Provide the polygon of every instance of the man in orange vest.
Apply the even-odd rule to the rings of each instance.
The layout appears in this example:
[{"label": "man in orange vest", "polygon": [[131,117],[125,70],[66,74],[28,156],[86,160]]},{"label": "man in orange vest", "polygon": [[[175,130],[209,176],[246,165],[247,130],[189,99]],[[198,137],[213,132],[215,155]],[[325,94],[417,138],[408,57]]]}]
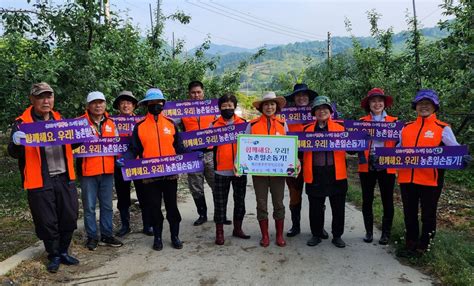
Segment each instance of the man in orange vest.
[{"label": "man in orange vest", "polygon": [[68,255],[68,250],[74,231],[77,227],[78,203],[77,191],[74,183],[75,177],[71,144],[42,147],[32,147],[20,145],[20,139],[25,137],[25,133],[19,130],[19,126],[24,123],[60,120],[62,116],[54,110],[54,91],[47,83],[42,82],[33,85],[29,97],[31,104],[16,120],[12,130],[11,140],[8,146],[8,153],[14,158],[18,159],[24,189],[27,190],[28,201],[38,238],[43,241],[46,250],[48,254],[49,263],[46,269],[52,273],[56,273],[61,263],[67,265],[78,265],[80,260]]},{"label": "man in orange vest", "polygon": [[[113,237],[112,222],[113,213],[112,198],[113,190],[114,156],[95,156],[93,157],[79,158],[76,162],[82,190],[81,194],[84,212],[84,223],[87,235],[86,247],[92,251],[96,249],[98,244],[114,247],[119,247],[123,245],[120,241]],[[104,94],[100,91],[89,92],[87,99],[86,112],[82,117],[86,118],[95,132],[100,138],[105,137],[118,137],[119,135],[114,122],[110,119],[106,110],[106,100]],[[100,213],[100,243],[98,239],[96,217],[96,201],[97,197],[99,201]]]},{"label": "man in orange vest", "polygon": [[[204,180],[206,180],[213,193],[214,191],[214,165],[212,148],[200,150],[204,153],[203,159],[205,164],[203,172],[195,173],[188,173],[188,182],[189,188],[194,200],[199,215],[198,219],[194,222],[195,226],[201,225],[207,221],[207,206],[205,198],[204,185]],[[210,124],[215,120],[215,116],[211,115],[205,115],[207,116],[187,117],[181,118],[181,124],[185,132],[199,130],[209,128]],[[192,100],[204,100],[204,86],[202,82],[198,81],[193,81],[188,84],[188,97]],[[226,219],[224,224],[231,224],[231,222]]]}]

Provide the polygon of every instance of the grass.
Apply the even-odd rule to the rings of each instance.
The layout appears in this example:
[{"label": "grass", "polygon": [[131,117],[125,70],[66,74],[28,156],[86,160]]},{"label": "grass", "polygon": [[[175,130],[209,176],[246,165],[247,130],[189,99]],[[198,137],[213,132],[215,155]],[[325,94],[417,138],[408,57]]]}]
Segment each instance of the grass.
[{"label": "grass", "polygon": [[[465,229],[448,229],[439,227],[436,236],[428,252],[418,258],[414,257],[409,259],[399,258],[404,262],[412,266],[420,267],[437,277],[443,285],[474,285],[474,244],[472,235]],[[396,203],[392,232],[392,243],[396,249],[398,254],[402,253],[404,246],[404,226],[402,209],[400,203]],[[362,204],[362,199],[361,190],[356,180],[352,180],[348,193],[347,199],[360,207]],[[376,196],[374,203],[374,217],[375,221],[379,227],[381,226],[382,210],[382,206],[380,196]]]}]

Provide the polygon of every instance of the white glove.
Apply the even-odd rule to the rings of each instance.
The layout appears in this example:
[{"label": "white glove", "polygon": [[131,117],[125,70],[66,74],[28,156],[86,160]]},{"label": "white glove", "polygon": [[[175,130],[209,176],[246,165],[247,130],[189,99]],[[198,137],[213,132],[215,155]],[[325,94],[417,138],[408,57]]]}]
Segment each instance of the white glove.
[{"label": "white glove", "polygon": [[20,131],[17,131],[13,133],[12,139],[14,143],[14,144],[19,145],[21,145],[20,140],[20,139],[24,139],[26,138],[26,134],[24,132]]}]

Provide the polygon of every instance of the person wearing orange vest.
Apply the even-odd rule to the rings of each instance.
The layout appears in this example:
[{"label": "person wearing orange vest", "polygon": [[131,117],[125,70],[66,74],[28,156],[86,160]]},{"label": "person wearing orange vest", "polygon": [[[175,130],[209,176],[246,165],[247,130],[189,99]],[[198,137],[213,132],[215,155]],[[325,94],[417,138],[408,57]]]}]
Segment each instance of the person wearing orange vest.
[{"label": "person wearing orange vest", "polygon": [[[86,247],[92,251],[96,249],[98,244],[113,247],[119,247],[124,244],[113,236],[113,223],[112,225],[113,211],[112,200],[113,192],[114,156],[95,156],[93,157],[78,158],[76,162],[82,190],[81,194],[84,212],[84,224],[87,235]],[[118,137],[119,135],[113,120],[109,118],[106,108],[106,100],[104,94],[98,91],[94,91],[89,93],[86,100],[86,112],[82,117],[87,119],[96,134],[99,138],[108,137]],[[99,201],[100,215],[99,219],[100,223],[100,233],[101,237],[99,242],[98,238],[96,218],[96,203],[97,197]]]},{"label": "person wearing orange vest", "polygon": [[[323,230],[325,209],[324,205],[326,197],[329,197],[332,213],[332,233],[333,237],[332,242],[335,246],[341,248],[345,247],[345,243],[341,238],[344,231],[345,209],[345,200],[348,187],[346,165],[346,151],[310,151],[303,154],[303,174],[306,185],[306,191],[309,202],[310,226],[312,234],[312,238],[306,242],[308,246],[315,246],[321,242],[321,235]],[[330,99],[325,96],[319,96],[313,101],[311,113],[316,117],[315,122],[308,124],[304,126],[304,132],[331,132],[344,131],[343,122],[331,119],[332,108]]]},{"label": "person wearing orange vest", "polygon": [[[203,223],[207,222],[207,207],[204,189],[204,181],[205,179],[213,193],[214,191],[214,164],[212,148],[208,148],[200,151],[204,152],[204,171],[196,173],[188,173],[187,175],[189,188],[194,200],[199,217],[194,223],[194,226],[202,225]],[[205,115],[207,116],[187,117],[181,118],[181,124],[185,132],[199,130],[209,128],[209,126],[215,119],[215,115]],[[202,82],[198,81],[193,81],[188,84],[188,97],[192,100],[204,100],[204,86]],[[224,224],[231,224],[231,222],[226,219]]]},{"label": "person wearing orange vest", "polygon": [[[375,148],[380,147],[395,147],[397,141],[383,141],[373,140],[369,142],[369,149],[359,153],[359,164],[358,169],[362,192],[362,210],[366,234],[362,241],[370,244],[373,240],[373,205],[375,185],[378,181],[383,208],[382,229],[382,234],[378,244],[384,245],[388,244],[390,237],[391,230],[394,213],[393,194],[395,182],[395,169],[377,169],[374,167],[375,159]],[[372,88],[361,102],[361,107],[369,114],[359,119],[362,121],[374,121],[395,122],[399,118],[389,116],[385,110],[393,104],[393,98],[385,94],[383,90],[379,88]]]},{"label": "person wearing orange vest", "polygon": [[38,147],[22,146],[20,140],[27,135],[18,128],[23,124],[44,121],[62,120],[61,115],[54,110],[54,91],[46,82],[33,84],[29,97],[31,104],[16,120],[12,128],[12,135],[8,147],[8,152],[13,158],[18,159],[23,186],[27,192],[28,202],[38,238],[43,241],[49,260],[47,270],[52,273],[57,273],[61,263],[67,265],[78,265],[80,261],[69,255],[68,250],[74,231],[77,227],[78,209],[78,197],[75,182],[75,177],[72,148],[69,144],[56,146]]},{"label": "person wearing orange vest", "polygon": [[[275,221],[276,233],[276,244],[281,247],[285,246],[286,242],[283,237],[283,233],[285,213],[285,207],[283,203],[285,184],[285,177],[269,176],[261,176],[253,175],[252,177],[257,203],[257,215],[262,235],[260,242],[261,247],[269,247],[268,220],[267,202],[268,200],[268,191],[272,195],[273,217]],[[253,102],[253,106],[263,115],[251,121],[246,130],[246,134],[271,135],[285,135],[288,131],[288,127],[284,120],[280,119],[275,115],[285,106],[286,102],[285,98],[281,96],[276,96],[275,92],[268,92],[263,95],[262,99]]]},{"label": "person wearing orange vest", "polygon": [[[130,195],[131,181],[124,181],[120,168],[116,167],[114,171],[114,184],[117,196],[117,209],[119,210],[121,223],[121,227],[118,232],[117,231],[115,236],[122,237],[131,231],[130,228],[130,213],[131,199]],[[113,108],[118,110],[120,116],[135,116],[134,111],[137,106],[138,101],[131,91],[121,91],[115,99],[113,103]],[[142,232],[147,235],[152,236],[153,232],[150,223],[150,214],[141,206],[144,204],[143,193],[143,185],[141,180],[135,180],[133,181],[140,206],[142,215],[143,228]],[[129,136],[129,134],[123,133],[119,136]]]},{"label": "person wearing orange vest", "polygon": [[[406,249],[409,254],[424,253],[427,249],[436,232],[436,219],[437,205],[444,183],[444,170],[440,169],[418,168],[412,169],[398,169],[398,181],[400,186],[403,205],[404,219],[406,230]],[[417,117],[415,121],[406,123],[401,132],[399,146],[404,147],[418,147],[455,146],[459,145],[454,135],[452,130],[448,124],[437,119],[436,113],[439,109],[439,99],[437,94],[434,90],[426,89],[418,91],[412,103],[412,107],[417,113]],[[418,217],[418,208],[421,204],[421,217],[422,227],[420,236]]]},{"label": "person wearing orange vest", "polygon": [[[247,180],[247,176],[235,176],[234,171],[234,164],[237,153],[237,143],[227,144],[214,147],[215,187],[213,192],[214,210],[214,221],[216,225],[216,236],[215,243],[218,245],[223,245],[225,241],[224,236],[224,231],[223,226],[226,219],[226,214],[228,198],[231,184],[232,182],[234,207],[233,218],[234,229],[232,235],[243,239],[247,239],[251,238],[242,231],[242,223],[246,212],[245,205],[245,200]],[[236,115],[234,110],[237,106],[237,99],[234,94],[227,93],[218,98],[218,105],[222,115],[211,123],[210,128],[221,127],[231,125],[244,124],[246,120]]]},{"label": "person wearing orange vest", "polygon": [[[297,235],[301,232],[300,224],[301,214],[301,209],[303,186],[304,186],[303,171],[296,177],[287,177],[286,180],[290,195],[290,199],[289,206],[291,214],[292,223],[292,227],[288,230],[287,235],[289,237],[293,237]],[[316,91],[309,89],[307,85],[303,83],[299,84],[295,84],[292,93],[286,96],[287,106],[293,106],[300,107],[309,106],[318,95]],[[303,132],[304,123],[297,123],[295,124],[288,124],[289,132]],[[321,238],[326,239],[329,237],[324,227]],[[298,151],[298,158],[302,161],[303,153]]]},{"label": "person wearing orange vest", "polygon": [[[137,158],[149,158],[181,154],[187,152],[184,147],[176,125],[173,120],[165,116],[161,113],[166,102],[161,90],[157,88],[151,88],[146,93],[145,98],[138,102],[139,106],[146,106],[148,111],[144,119],[135,125],[132,135],[132,140],[128,150],[121,159],[117,160],[118,166],[123,166],[123,160],[131,160]],[[164,219],[161,209],[161,201],[164,200],[166,211],[166,217],[170,226],[171,240],[172,244],[175,249],[181,249],[183,246],[179,238],[179,228],[181,217],[177,204],[177,187],[178,175],[165,176],[147,179],[143,179],[144,189],[144,200],[145,204],[143,207],[151,212],[151,224],[153,228],[154,240],[152,248],[157,251],[161,251],[163,247],[162,238],[163,223]]]}]

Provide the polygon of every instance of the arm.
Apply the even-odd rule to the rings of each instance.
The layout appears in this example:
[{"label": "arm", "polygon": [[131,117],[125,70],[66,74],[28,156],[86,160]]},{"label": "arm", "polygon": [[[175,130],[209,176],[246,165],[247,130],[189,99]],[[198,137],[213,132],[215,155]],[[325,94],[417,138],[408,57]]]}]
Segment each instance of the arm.
[{"label": "arm", "polygon": [[181,138],[180,133],[178,130],[177,124],[175,122],[174,125],[176,131],[174,135],[174,139],[173,146],[177,154],[181,154],[190,152],[191,151],[186,148],[185,148]]},{"label": "arm", "polygon": [[13,134],[17,131],[19,131],[18,125],[22,123],[18,121],[13,124],[12,128],[9,142],[7,150],[8,150],[8,154],[12,157],[16,159],[20,159],[25,157],[25,147],[21,145],[18,145],[14,144],[13,139]]},{"label": "arm", "polygon": [[456,138],[451,128],[451,127],[448,126],[444,128],[442,132],[442,142],[447,146],[459,146],[460,144],[458,143]]},{"label": "arm", "polygon": [[126,153],[124,153],[122,157],[126,160],[131,160],[136,159],[136,157],[140,155],[141,156],[143,152],[143,145],[142,145],[138,135],[138,123],[134,128],[132,134],[131,141],[128,149]]}]

